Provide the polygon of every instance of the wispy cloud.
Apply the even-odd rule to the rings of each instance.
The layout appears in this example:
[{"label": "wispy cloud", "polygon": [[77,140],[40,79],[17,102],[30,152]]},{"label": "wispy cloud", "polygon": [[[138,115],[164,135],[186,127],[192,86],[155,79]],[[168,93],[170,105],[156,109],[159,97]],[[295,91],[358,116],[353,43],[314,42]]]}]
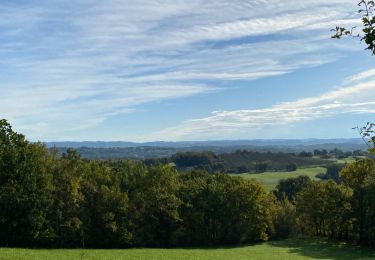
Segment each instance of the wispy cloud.
[{"label": "wispy cloud", "polygon": [[365,71],[361,73],[355,75],[351,77],[346,80],[346,83],[350,84],[351,83],[363,81],[369,79],[373,79],[375,76],[375,69],[372,69]]},{"label": "wispy cloud", "polygon": [[[304,98],[290,102],[286,102],[265,108],[245,110],[223,111],[214,111],[210,116],[203,118],[188,120],[174,127],[167,128],[156,134],[158,138],[168,137],[171,140],[196,140],[217,138],[221,139],[233,136],[239,136],[244,137],[244,133],[250,134],[254,129],[259,130],[270,128],[276,128],[282,125],[290,125],[302,121],[306,121],[330,117],[345,114],[375,114],[375,75],[372,69],[351,77],[356,81],[362,79],[365,81],[357,82],[351,86],[344,86],[336,90],[327,92],[319,96]],[[246,136],[248,139],[252,136]]]},{"label": "wispy cloud", "polygon": [[[192,1],[180,0],[155,1],[137,0],[113,0],[101,1],[79,0],[73,2],[61,1],[33,1],[8,2],[0,3],[0,67],[3,76],[0,85],[0,115],[11,120],[18,128],[34,139],[51,139],[64,138],[64,133],[78,128],[89,128],[101,123],[112,116],[124,113],[131,113],[147,103],[205,94],[219,90],[213,82],[218,81],[251,80],[284,74],[298,69],[322,64],[336,60],[339,54],[331,49],[341,43],[322,41],[322,34],[326,40],[329,33],[324,27],[336,20],[348,24],[353,22],[352,3],[335,0],[330,1],[264,0],[245,1],[203,0]],[[261,37],[268,35],[278,35],[271,41]],[[212,117],[218,118],[228,112],[219,112]]]}]

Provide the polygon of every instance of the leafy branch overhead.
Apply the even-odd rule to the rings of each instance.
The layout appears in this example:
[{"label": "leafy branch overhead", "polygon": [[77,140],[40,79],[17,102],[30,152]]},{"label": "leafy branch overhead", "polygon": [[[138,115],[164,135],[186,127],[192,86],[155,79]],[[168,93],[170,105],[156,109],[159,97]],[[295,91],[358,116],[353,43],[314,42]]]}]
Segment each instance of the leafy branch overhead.
[{"label": "leafy branch overhead", "polygon": [[368,1],[362,0],[358,3],[359,8],[358,13],[362,15],[361,22],[362,20],[361,33],[355,33],[356,27],[352,27],[350,30],[344,27],[337,26],[336,28],[331,30],[336,33],[331,37],[336,39],[340,39],[345,36],[359,37],[367,45],[366,49],[371,50],[372,54],[375,55],[375,18],[374,14],[375,2],[371,0],[372,1]]},{"label": "leafy branch overhead", "polygon": [[356,127],[353,129],[357,129],[362,138],[368,145],[370,149],[369,150],[374,153],[375,153],[375,134],[374,136],[375,130],[375,123],[373,123],[367,122],[367,123],[365,126],[361,127]]}]

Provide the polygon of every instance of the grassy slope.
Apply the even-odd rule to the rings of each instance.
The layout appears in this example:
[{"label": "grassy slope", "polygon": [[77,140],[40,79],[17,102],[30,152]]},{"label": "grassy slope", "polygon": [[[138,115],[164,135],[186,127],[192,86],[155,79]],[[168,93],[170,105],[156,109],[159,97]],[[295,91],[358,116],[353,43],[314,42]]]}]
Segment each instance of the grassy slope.
[{"label": "grassy slope", "polygon": [[366,259],[375,259],[375,252],[364,249],[351,247],[341,244],[329,243],[323,240],[307,239],[295,239],[291,240],[287,240],[270,242],[257,245],[232,248],[185,249],[138,249],[116,250],[39,250],[17,249],[0,249],[0,259],[20,259],[41,260],[46,259],[50,260],[55,259],[95,259],[99,260],[110,259],[174,259],[213,259],[217,260],[224,259],[234,259],[238,260],[247,259],[257,260],[280,259],[322,259],[343,260]]},{"label": "grassy slope", "polygon": [[358,158],[351,157],[347,157],[349,158],[337,159],[330,159],[333,163],[342,164],[347,164],[357,161],[355,160],[366,158],[364,157],[356,157]]},{"label": "grassy slope", "polygon": [[[268,172],[256,174],[254,173],[230,174],[233,176],[239,176],[248,179],[256,179],[260,181],[265,189],[269,191],[273,190],[276,186],[279,180],[288,178],[293,177],[297,177],[301,175],[305,175],[309,176],[313,180],[319,180],[315,176],[320,173],[325,173],[327,168],[317,166],[317,167],[300,168],[296,171],[292,172]],[[348,164],[354,162],[358,159],[364,158],[366,157],[349,157],[342,159],[330,159],[326,160],[335,164]]]},{"label": "grassy slope", "polygon": [[269,191],[275,188],[279,180],[288,178],[293,177],[297,177],[301,175],[306,175],[310,177],[312,179],[316,179],[315,176],[319,173],[325,173],[326,169],[322,167],[315,167],[311,168],[303,168],[293,172],[268,172],[256,174],[252,173],[234,174],[231,175],[234,176],[239,176],[248,179],[256,179],[260,181],[265,189]]}]

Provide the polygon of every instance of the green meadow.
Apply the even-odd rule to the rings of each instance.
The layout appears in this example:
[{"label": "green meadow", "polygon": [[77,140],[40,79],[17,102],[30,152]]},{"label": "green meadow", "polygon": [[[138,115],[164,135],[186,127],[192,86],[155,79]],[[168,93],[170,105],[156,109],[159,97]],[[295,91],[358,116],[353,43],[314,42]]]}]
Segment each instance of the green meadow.
[{"label": "green meadow", "polygon": [[325,173],[326,169],[322,167],[313,167],[311,168],[302,168],[292,172],[275,172],[253,173],[232,174],[232,176],[239,176],[248,179],[254,179],[258,180],[267,191],[273,190],[276,186],[280,180],[293,177],[297,177],[301,175],[305,175],[308,176],[313,180],[317,180],[316,175],[320,173]]},{"label": "green meadow", "polygon": [[113,250],[83,250],[79,249],[71,250],[56,250],[8,249],[4,248],[0,249],[0,259],[15,259],[36,260],[83,259],[103,260],[118,259],[137,259],[174,260],[179,259],[183,260],[204,259],[213,259],[217,260],[224,259],[226,260],[231,259],[241,260],[250,259],[255,260],[288,259],[292,260],[307,259],[357,260],[375,259],[375,251],[349,246],[345,244],[327,242],[326,240],[308,239],[291,239],[287,240],[270,242],[254,245],[238,247],[207,248],[191,249],[135,249]]}]

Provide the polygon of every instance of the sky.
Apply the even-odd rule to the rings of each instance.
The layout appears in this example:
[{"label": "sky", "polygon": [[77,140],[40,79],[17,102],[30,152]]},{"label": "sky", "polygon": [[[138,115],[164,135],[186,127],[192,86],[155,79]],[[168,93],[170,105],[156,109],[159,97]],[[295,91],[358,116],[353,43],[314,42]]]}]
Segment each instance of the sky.
[{"label": "sky", "polygon": [[368,121],[375,121],[375,59],[359,40],[350,38],[339,40],[330,39],[330,29],[338,25],[348,27],[359,25],[356,0],[229,0],[103,0],[99,1],[87,0],[64,1],[60,0],[0,0],[0,117],[8,120],[18,132],[25,134],[32,141],[155,141],[254,139],[347,138],[359,136],[351,127],[364,125]]}]

